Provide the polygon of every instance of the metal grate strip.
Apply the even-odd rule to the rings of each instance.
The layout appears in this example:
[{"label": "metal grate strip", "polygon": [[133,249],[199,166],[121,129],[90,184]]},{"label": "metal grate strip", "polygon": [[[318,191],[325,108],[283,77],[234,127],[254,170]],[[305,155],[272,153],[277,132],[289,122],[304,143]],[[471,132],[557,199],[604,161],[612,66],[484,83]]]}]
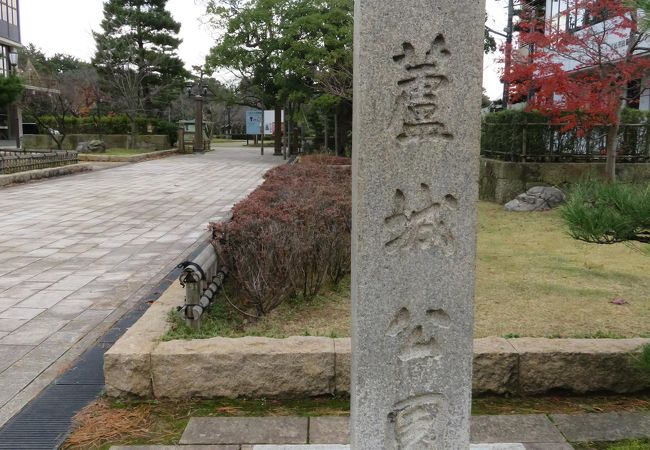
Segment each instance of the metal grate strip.
[{"label": "metal grate strip", "polygon": [[[141,317],[151,303],[159,298],[162,293],[179,277],[180,269],[174,269],[157,284],[142,300],[136,307],[127,313],[100,339],[96,345],[85,352],[68,371],[56,380],[43,391],[18,414],[0,429],[0,450],[56,450],[66,439],[70,431],[73,416],[100,395],[104,388],[103,355],[122,334]],[[205,246],[199,245],[192,253],[190,257],[195,257]]]}]

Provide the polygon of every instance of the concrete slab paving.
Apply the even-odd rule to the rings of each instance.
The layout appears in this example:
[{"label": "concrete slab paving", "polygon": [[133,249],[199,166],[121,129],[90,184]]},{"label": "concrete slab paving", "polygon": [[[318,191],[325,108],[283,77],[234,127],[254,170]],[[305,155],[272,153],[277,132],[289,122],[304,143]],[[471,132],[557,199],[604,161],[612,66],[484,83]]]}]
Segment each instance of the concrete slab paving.
[{"label": "concrete slab paving", "polygon": [[346,444],[350,442],[350,436],[349,417],[345,416],[343,417],[324,416],[320,417],[311,417],[309,423],[309,444]]},{"label": "concrete slab paving", "polygon": [[180,440],[180,444],[306,444],[308,440],[308,418],[304,417],[192,417],[189,422]]},{"label": "concrete slab paving", "polygon": [[613,413],[571,414],[554,414],[550,416],[555,425],[570,442],[609,441],[628,439],[646,438],[650,437],[650,413],[640,412],[617,412]]},{"label": "concrete slab paving", "polygon": [[525,443],[524,446],[526,450],[575,450],[569,443]]},{"label": "concrete slab paving", "polygon": [[144,445],[142,446],[114,446],[110,447],[110,450],[240,450],[240,445],[184,445],[180,446],[170,445]]},{"label": "concrete slab paving", "polygon": [[[308,445],[264,445],[242,446],[242,450],[322,450],[350,450],[350,445],[322,444],[312,444]],[[470,446],[470,450],[527,450],[522,444],[505,443],[507,444],[474,444]],[[180,450],[185,447],[179,447]]]},{"label": "concrete slab paving", "polygon": [[0,345],[0,373],[20,359],[26,354],[33,349],[33,346],[17,345]]},{"label": "concrete slab paving", "polygon": [[[200,155],[185,155],[120,166],[110,169],[1,188],[0,227],[3,231],[0,241],[0,353],[3,346],[26,345],[55,345],[51,339],[64,339],[55,346],[64,353],[37,371],[12,369],[21,359],[9,363],[4,358],[0,369],[0,427],[4,424],[70,363],[69,359],[91,346],[102,330],[106,330],[127,311],[206,236],[205,227],[209,220],[225,216],[224,206],[236,203],[259,184],[265,171],[284,161],[269,154],[261,158],[257,149],[221,147],[216,151]],[[19,377],[5,383],[11,373]]]},{"label": "concrete slab paving", "polygon": [[471,442],[476,443],[501,443],[505,442],[524,443],[565,443],[566,441],[562,435],[549,419],[544,415],[501,415],[499,416],[473,416],[471,420]]}]

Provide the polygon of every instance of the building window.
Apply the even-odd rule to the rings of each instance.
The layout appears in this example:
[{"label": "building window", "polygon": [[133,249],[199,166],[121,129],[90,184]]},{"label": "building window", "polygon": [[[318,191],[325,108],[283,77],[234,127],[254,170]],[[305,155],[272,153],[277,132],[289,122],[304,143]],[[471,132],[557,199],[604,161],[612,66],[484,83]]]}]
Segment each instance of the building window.
[{"label": "building window", "polygon": [[12,25],[18,25],[18,19],[17,0],[0,0],[0,20],[7,22]]},{"label": "building window", "polygon": [[578,5],[575,0],[553,0],[549,11],[547,17],[550,17],[550,26],[552,32],[562,32],[567,31],[572,33],[587,27],[607,20],[609,16],[607,10],[602,10],[595,13],[583,5]]},{"label": "building window", "polygon": [[0,76],[7,76],[8,74],[8,66],[9,68],[8,58],[9,48],[3,45],[1,46],[0,47]]}]

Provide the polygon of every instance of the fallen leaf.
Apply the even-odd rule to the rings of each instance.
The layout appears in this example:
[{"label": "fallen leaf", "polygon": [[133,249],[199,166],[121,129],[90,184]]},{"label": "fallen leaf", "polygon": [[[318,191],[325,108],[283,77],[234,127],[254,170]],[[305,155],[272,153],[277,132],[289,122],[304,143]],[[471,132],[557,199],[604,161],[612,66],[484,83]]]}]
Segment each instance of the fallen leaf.
[{"label": "fallen leaf", "polygon": [[609,302],[610,303],[616,305],[625,305],[629,303],[624,299],[620,298],[616,298]]}]

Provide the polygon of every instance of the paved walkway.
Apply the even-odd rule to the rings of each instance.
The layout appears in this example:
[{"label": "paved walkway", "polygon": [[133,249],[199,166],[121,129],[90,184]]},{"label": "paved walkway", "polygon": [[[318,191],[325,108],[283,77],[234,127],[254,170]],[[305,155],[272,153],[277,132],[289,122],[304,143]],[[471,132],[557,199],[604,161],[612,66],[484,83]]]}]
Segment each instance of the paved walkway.
[{"label": "paved walkway", "polygon": [[258,149],[219,147],[216,151],[201,155],[184,155],[0,189],[0,427],[44,388],[144,295],[206,236],[206,225],[209,220],[223,217],[234,203],[256,187],[265,171],[284,161],[272,156],[260,157]]},{"label": "paved walkway", "polygon": [[[191,417],[178,446],[112,446],[112,450],[324,450],[349,450],[349,417],[315,417]],[[650,412],[622,412],[618,413],[511,415],[473,416],[471,420],[471,432],[472,450],[572,450],[571,442],[597,442],[644,438],[650,437]]]}]

